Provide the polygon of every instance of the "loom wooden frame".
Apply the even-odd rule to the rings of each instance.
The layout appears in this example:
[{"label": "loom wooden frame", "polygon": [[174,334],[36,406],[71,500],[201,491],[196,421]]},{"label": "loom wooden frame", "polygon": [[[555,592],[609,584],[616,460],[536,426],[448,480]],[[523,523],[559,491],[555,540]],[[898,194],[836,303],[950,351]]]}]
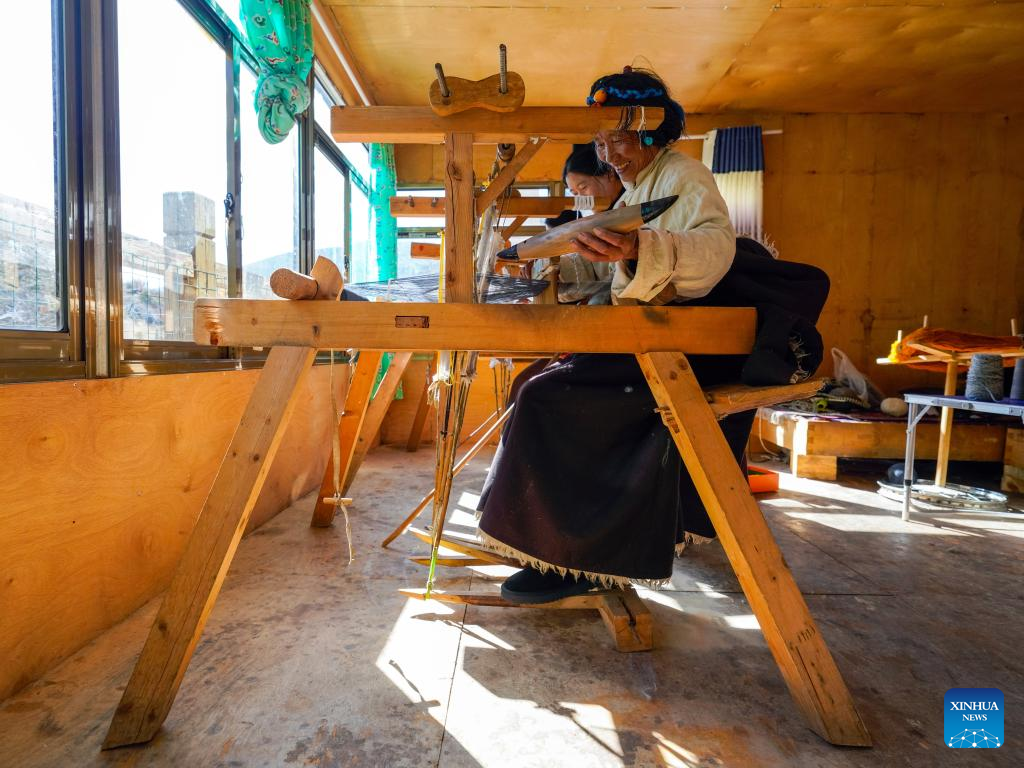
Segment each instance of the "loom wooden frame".
[{"label": "loom wooden frame", "polygon": [[[414,348],[505,349],[552,351],[575,349],[635,354],[703,500],[791,693],[813,731],[834,744],[867,746],[871,741],[852,698],[716,422],[715,414],[691,371],[685,353],[749,351],[753,341],[754,311],[746,308],[666,308],[451,305],[411,305],[227,299],[199,299],[195,311],[196,340],[228,345],[271,346],[271,351],[220,470],[113,719],[104,744],[105,748],[150,741],[167,715],[263,483],[305,373],[312,365],[316,347],[409,350]],[[428,327],[395,327],[397,318],[427,316]],[[608,311],[623,319],[617,333],[608,327]],[[595,343],[594,315],[604,327],[601,343]],[[538,346],[538,324],[549,340]],[[466,317],[479,327],[467,336]],[[557,318],[563,327],[546,325]]]},{"label": "loom wooden frame", "polygon": [[[713,411],[690,368],[685,354],[746,354],[753,346],[756,312],[750,308],[585,307],[473,305],[475,204],[472,144],[533,140],[589,141],[599,128],[616,127],[617,111],[582,108],[524,108],[508,114],[473,109],[443,118],[422,107],[337,107],[332,110],[332,133],[337,141],[445,143],[445,197],[444,300],[451,304],[415,305],[225,299],[196,301],[194,331],[199,344],[271,347],[270,352],[111,723],[103,748],[150,741],[166,718],[236,550],[290,416],[298,391],[319,347],[406,352],[428,349],[635,353],[664,419],[707,510],[789,690],[812,730],[834,745],[870,746],[870,735],[719,427]],[[659,123],[661,114],[649,108],[647,119]],[[325,266],[319,259],[310,276]]]}]

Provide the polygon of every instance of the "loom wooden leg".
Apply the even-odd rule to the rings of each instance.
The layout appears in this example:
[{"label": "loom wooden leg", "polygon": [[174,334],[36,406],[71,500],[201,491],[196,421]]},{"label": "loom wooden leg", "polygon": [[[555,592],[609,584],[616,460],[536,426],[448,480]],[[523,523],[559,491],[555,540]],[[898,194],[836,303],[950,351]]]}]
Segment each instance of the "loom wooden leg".
[{"label": "loom wooden leg", "polygon": [[271,350],[240,423],[223,460],[208,497],[113,718],[103,745],[104,749],[149,741],[155,735],[166,717],[227,572],[296,403],[298,390],[314,359],[315,349],[300,347],[276,347]]},{"label": "loom wooden leg", "polygon": [[[362,350],[360,354],[354,376],[349,388],[343,413],[338,423],[338,438],[340,442],[340,478],[346,478],[355,454],[356,446],[368,409],[373,386],[383,353],[379,351],[370,351]],[[335,505],[324,502],[324,498],[334,496],[336,491],[333,479],[333,460],[329,459],[325,468],[325,473],[317,498],[311,521],[312,527],[326,527],[332,524],[337,509]]]},{"label": "loom wooden leg", "polygon": [[372,443],[379,431],[406,369],[412,356],[411,352],[394,353],[387,371],[366,411],[365,417],[357,440],[352,459],[344,479],[342,493],[346,495]]},{"label": "loom wooden leg", "polygon": [[854,746],[870,746],[871,740],[850,693],[752,495],[685,356],[678,353],[662,352],[636,355],[689,472],[708,511],[721,542],[794,699],[813,730],[830,743]]}]

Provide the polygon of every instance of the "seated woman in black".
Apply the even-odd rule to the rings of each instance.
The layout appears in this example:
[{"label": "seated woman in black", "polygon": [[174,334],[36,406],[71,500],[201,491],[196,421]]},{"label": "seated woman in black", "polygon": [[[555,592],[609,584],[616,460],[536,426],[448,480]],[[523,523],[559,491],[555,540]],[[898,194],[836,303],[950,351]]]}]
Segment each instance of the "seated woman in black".
[{"label": "seated woman in black", "polygon": [[[516,603],[544,603],[600,586],[623,586],[632,581],[662,583],[671,577],[674,553],[689,543],[715,537],[714,528],[669,434],[655,410],[656,404],[633,355],[573,354],[517,385],[515,408],[505,429],[481,496],[480,532],[486,544],[528,566],[504,582],[501,595]],[[628,70],[599,79],[591,89],[590,101],[609,107],[629,107],[623,130],[602,132],[594,139],[599,158],[613,166],[626,191],[617,204],[634,204],[678,194],[678,202],[642,230],[624,235],[599,230],[578,238],[579,253],[593,262],[613,264],[612,300],[618,304],[752,303],[742,289],[753,283],[755,295],[764,281],[745,279],[749,266],[775,276],[769,286],[783,288],[762,298],[774,300],[788,293],[787,275],[776,281],[777,263],[750,239],[740,241],[761,251],[757,254],[737,253],[737,240],[710,170],[697,161],[667,149],[683,132],[683,112],[656,75]],[[702,386],[739,380],[745,357],[695,356],[689,361]],[[742,459],[753,418],[751,411],[718,422],[738,462]],[[651,130],[638,124],[643,106],[662,106],[665,120]],[[744,274],[735,274],[734,262],[743,264]],[[815,270],[818,287],[828,279]],[[792,343],[782,330],[782,346]]]},{"label": "seated woman in black", "polygon": [[[715,535],[667,430],[654,410],[654,400],[633,355],[582,355],[569,355],[529,380],[518,390],[515,409],[507,425],[482,494],[480,530],[486,543],[530,566],[506,581],[501,594],[515,602],[543,602],[589,589],[595,584],[622,585],[632,581],[660,582],[670,578],[675,545]],[[683,112],[656,77],[630,74],[602,78],[604,104],[634,104],[618,92],[652,93],[666,113],[663,123],[650,131],[625,130],[598,134],[595,143],[599,157],[613,166],[626,190],[619,205],[676,194],[680,201],[638,234],[599,233],[578,238],[580,253],[596,262],[614,265],[612,294],[617,304],[659,301],[670,285],[673,296],[703,297],[728,270],[735,252],[735,237],[726,208],[709,170],[698,162],[667,149],[683,132]],[[753,418],[747,415],[722,425],[739,457]]]}]

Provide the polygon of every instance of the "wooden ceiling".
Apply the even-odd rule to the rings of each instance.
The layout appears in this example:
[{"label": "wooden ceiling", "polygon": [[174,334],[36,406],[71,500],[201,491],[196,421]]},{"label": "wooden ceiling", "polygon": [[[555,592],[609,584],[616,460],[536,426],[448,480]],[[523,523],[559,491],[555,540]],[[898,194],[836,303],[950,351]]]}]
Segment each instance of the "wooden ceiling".
[{"label": "wooden ceiling", "polygon": [[640,0],[494,0],[480,4],[454,0],[323,0],[379,105],[425,104],[435,61],[441,61],[447,73],[476,80],[497,72],[497,45],[504,41],[509,46],[509,67],[526,79],[528,105],[581,105],[593,79],[630,63],[649,66],[662,74],[683,106],[690,112],[1024,112],[1024,2],[981,0],[912,0],[912,4],[890,0]]}]

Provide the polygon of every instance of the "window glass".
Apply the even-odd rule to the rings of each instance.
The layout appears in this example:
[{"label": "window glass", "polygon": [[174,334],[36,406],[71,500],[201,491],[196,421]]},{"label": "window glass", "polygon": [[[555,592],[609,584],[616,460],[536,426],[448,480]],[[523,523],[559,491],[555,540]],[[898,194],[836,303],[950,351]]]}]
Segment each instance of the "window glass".
[{"label": "window glass", "polygon": [[192,307],[196,296],[227,296],[227,254],[222,200],[228,191],[226,138],[227,104],[224,49],[175,0],[120,1],[118,5],[119,89],[123,306],[122,318],[124,338],[192,341]]},{"label": "window glass", "polygon": [[350,165],[368,186],[371,178],[371,169],[369,155],[369,151],[366,145],[357,143],[338,143],[337,145]]},{"label": "window glass", "polygon": [[[523,187],[518,189],[522,197],[550,197],[550,190],[546,187]],[[544,217],[536,217],[534,218],[529,218],[524,222],[523,226],[528,227],[545,227]]]},{"label": "window glass", "polygon": [[216,4],[219,5],[227,17],[243,32],[239,9],[240,5],[239,0],[215,0]]},{"label": "window glass", "polygon": [[348,282],[364,282],[376,280],[377,272],[375,256],[372,252],[370,235],[371,215],[371,209],[366,195],[353,184],[351,188],[352,197],[350,209],[351,221],[351,243],[350,266]]},{"label": "window glass", "polygon": [[414,243],[422,243],[440,245],[441,241],[440,236],[416,235],[408,237],[399,237],[397,244],[397,277],[404,277],[429,274],[439,276],[440,270],[438,259],[421,258],[411,258],[411,248]]},{"label": "window glass", "polygon": [[330,259],[340,267],[344,267],[345,253],[345,218],[346,208],[344,175],[317,147],[314,157],[314,187],[315,191],[314,208],[314,220],[315,253]]},{"label": "window glass", "polygon": [[5,40],[5,59],[17,65],[4,80],[4,100],[11,108],[0,122],[0,327],[12,329],[57,330],[64,328],[62,261],[56,229],[56,125],[54,84],[60,81],[54,66],[51,9],[50,3],[36,0],[11,9],[16,20]]},{"label": "window glass", "polygon": [[285,140],[277,144],[268,144],[259,132],[257,113],[253,107],[257,77],[244,65],[240,72],[241,128],[241,246],[243,277],[242,294],[249,298],[275,298],[269,287],[270,274],[281,266],[298,270],[297,229],[297,130],[293,129]]},{"label": "window glass", "polygon": [[332,105],[332,100],[319,80],[314,80],[313,99],[313,107],[314,119],[318,126],[330,136],[331,135],[330,112]]},{"label": "window glass", "polygon": [[[363,143],[336,143],[349,164],[368,185],[371,177],[371,171],[368,147]],[[330,111],[335,102],[320,82],[316,79],[313,94],[313,108],[314,118],[317,124],[327,135],[331,137]]]}]

